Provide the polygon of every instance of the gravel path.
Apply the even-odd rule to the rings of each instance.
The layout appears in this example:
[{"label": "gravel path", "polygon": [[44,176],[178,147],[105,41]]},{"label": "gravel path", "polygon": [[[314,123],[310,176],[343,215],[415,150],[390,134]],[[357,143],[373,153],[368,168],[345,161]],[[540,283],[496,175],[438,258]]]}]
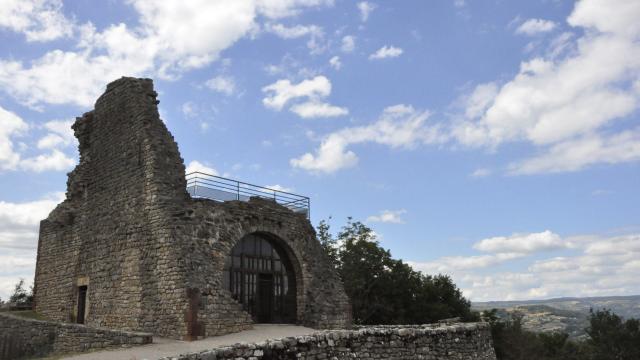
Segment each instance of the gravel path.
[{"label": "gravel path", "polygon": [[226,335],[190,342],[154,337],[153,344],[146,345],[123,349],[87,353],[65,357],[58,357],[56,358],[79,360],[106,360],[117,359],[130,360],[155,359],[167,356],[174,356],[182,353],[195,352],[210,349],[217,347],[243,342],[247,343],[258,342],[271,339],[310,334],[317,330],[301,326],[285,325],[259,324],[254,326],[254,329]]}]

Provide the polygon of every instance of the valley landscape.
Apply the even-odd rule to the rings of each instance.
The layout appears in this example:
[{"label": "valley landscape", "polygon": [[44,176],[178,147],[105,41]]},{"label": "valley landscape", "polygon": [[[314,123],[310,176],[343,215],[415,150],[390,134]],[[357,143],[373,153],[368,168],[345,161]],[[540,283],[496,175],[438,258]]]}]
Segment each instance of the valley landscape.
[{"label": "valley landscape", "polygon": [[497,315],[502,319],[508,319],[517,316],[522,316],[523,327],[527,330],[538,332],[567,332],[572,339],[581,339],[586,336],[585,329],[588,325],[588,321],[590,309],[597,310],[608,309],[625,319],[640,318],[640,295],[630,296],[590,297],[567,297],[542,300],[507,301],[474,302],[471,307],[477,311],[497,309]]}]

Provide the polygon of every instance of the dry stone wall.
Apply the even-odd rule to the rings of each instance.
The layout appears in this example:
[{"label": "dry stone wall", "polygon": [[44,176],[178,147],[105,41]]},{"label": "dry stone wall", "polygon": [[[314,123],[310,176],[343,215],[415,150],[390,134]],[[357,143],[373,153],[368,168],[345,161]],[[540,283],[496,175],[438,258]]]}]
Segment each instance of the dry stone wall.
[{"label": "dry stone wall", "polygon": [[28,319],[0,312],[0,359],[6,360],[65,353],[82,352],[92,350],[147,344],[152,343],[152,335],[147,333],[137,333],[93,328],[76,324],[68,324]]},{"label": "dry stone wall", "polygon": [[398,359],[451,360],[495,360],[496,356],[493,348],[489,326],[485,323],[470,323],[439,326],[387,327],[368,327],[357,330],[324,331],[312,335],[277,339],[255,344],[241,344],[167,358],[162,360],[211,360],[222,359],[249,360],[268,359],[272,360],[285,359]]},{"label": "dry stone wall", "polygon": [[36,311],[52,320],[67,322],[77,321],[80,286],[87,286],[85,323],[92,326],[135,331],[144,331],[175,338],[193,339],[251,328],[252,319],[221,285],[223,260],[234,244],[247,234],[259,233],[278,241],[288,252],[294,263],[297,293],[297,323],[318,328],[343,328],[351,325],[350,306],[342,284],[320,247],[313,228],[306,218],[270,201],[262,200],[219,202],[192,199],[186,191],[185,168],[176,143],[158,115],[156,94],[151,79],[121,78],[108,85],[105,93],[97,100],[94,110],[76,119],[73,129],[79,141],[80,162],[68,177],[66,199],[41,223],[34,291]]}]

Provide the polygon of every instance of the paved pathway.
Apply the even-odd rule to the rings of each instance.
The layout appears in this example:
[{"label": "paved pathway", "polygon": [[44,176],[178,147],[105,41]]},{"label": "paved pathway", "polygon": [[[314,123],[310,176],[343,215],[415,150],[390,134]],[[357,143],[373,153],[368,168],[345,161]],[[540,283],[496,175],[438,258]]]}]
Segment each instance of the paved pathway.
[{"label": "paved pathway", "polygon": [[154,337],[153,344],[121,349],[95,352],[65,357],[61,359],[86,360],[105,360],[118,359],[129,360],[156,359],[162,357],[178,355],[184,353],[201,351],[227,345],[232,345],[236,343],[243,342],[247,343],[258,342],[271,339],[310,334],[317,330],[301,326],[285,325],[258,324],[254,325],[254,329],[216,337],[206,338],[201,340],[190,342],[181,341],[170,339]]}]

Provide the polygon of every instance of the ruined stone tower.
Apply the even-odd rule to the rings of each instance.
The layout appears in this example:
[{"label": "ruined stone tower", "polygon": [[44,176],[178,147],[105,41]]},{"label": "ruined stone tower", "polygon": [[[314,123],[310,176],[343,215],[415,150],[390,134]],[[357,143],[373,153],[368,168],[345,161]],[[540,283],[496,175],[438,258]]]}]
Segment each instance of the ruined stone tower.
[{"label": "ruined stone tower", "polygon": [[289,322],[319,328],[341,328],[351,326],[350,306],[342,284],[323,252],[307,217],[273,201],[257,198],[224,202],[192,198],[186,190],[185,169],[176,143],[158,116],[156,94],[150,79],[121,78],[109,84],[92,111],[78,118],[73,127],[79,142],[80,162],[68,177],[66,199],[41,223],[34,291],[36,311],[51,319],[117,329],[144,331],[163,336],[188,339],[223,334],[249,328],[253,322]]}]

